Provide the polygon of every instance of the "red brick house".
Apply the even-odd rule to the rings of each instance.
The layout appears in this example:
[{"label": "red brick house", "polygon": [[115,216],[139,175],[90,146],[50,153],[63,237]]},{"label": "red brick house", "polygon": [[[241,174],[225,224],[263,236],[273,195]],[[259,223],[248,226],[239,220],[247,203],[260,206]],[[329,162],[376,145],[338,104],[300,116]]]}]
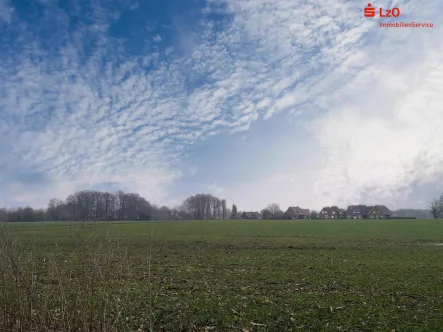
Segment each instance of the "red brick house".
[{"label": "red brick house", "polygon": [[346,218],[346,211],[337,207],[338,206],[333,206],[331,207],[324,207],[319,213],[319,219],[342,219]]},{"label": "red brick house", "polygon": [[310,216],[310,210],[308,209],[303,209],[297,206],[295,207],[289,207],[285,214],[284,214],[286,219],[308,219]]}]

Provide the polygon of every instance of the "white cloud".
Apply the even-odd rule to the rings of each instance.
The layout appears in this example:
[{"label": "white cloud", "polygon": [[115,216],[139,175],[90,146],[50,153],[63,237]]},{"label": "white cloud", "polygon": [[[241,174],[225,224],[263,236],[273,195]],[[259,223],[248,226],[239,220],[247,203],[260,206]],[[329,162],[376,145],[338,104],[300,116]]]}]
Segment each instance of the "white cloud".
[{"label": "white cloud", "polygon": [[[321,47],[321,52],[314,55],[306,68],[314,71],[302,82],[277,98],[269,98],[274,101],[268,109],[268,117],[287,107],[297,114],[297,106],[303,102],[303,112],[319,105],[324,114],[310,124],[311,133],[318,137],[325,163],[311,176],[294,166],[295,177],[302,171],[311,180],[300,188],[290,185],[291,173],[286,174],[278,187],[269,180],[245,184],[232,190],[238,202],[243,202],[251,209],[263,206],[273,200],[289,204],[297,202],[316,207],[320,204],[381,203],[392,204],[410,194],[412,184],[429,182],[441,178],[443,162],[443,139],[441,132],[443,121],[441,106],[443,102],[443,85],[441,28],[424,30],[391,29],[383,31],[369,21],[363,21],[349,3],[335,2],[335,8],[340,15],[332,19],[323,17],[315,22],[318,11],[307,9],[296,12],[307,17],[295,21],[296,11],[287,10],[290,3],[280,2],[269,3],[265,1],[267,10],[258,10],[259,6],[250,2],[246,4],[240,1],[233,4],[240,12],[248,7],[247,15],[241,16],[243,24],[252,37],[262,36],[263,48],[274,47],[276,51],[272,56],[281,58],[285,51],[292,51],[291,39],[277,22],[290,17],[293,22],[305,22],[293,29],[306,29],[306,21],[309,27],[317,26],[310,30],[311,39],[301,31],[294,36],[303,48]],[[293,67],[297,75],[306,71],[297,64],[297,54],[291,60],[287,59],[287,70]],[[333,23],[350,25],[348,29],[328,40],[328,34],[337,28]],[[409,3],[407,8],[416,15],[415,20],[420,21],[420,8]],[[441,6],[436,0],[429,4],[436,14]],[[318,71],[320,64],[328,66]],[[287,198],[291,191],[292,200]],[[422,17],[425,22],[430,17]],[[434,21],[439,19],[434,15]],[[342,14],[349,11],[349,15]]]},{"label": "white cloud", "polygon": [[[371,201],[393,199],[404,194],[407,189],[417,181],[421,182],[434,181],[436,176],[443,174],[443,136],[441,131],[443,120],[441,107],[443,100],[443,45],[437,43],[427,56],[423,57],[420,65],[411,67],[405,66],[402,72],[377,71],[366,73],[374,79],[382,82],[373,84],[368,92],[368,85],[355,82],[354,95],[361,98],[348,100],[346,108],[341,110],[335,105],[328,115],[316,121],[315,128],[320,140],[325,146],[327,155],[326,166],[318,184],[319,188],[326,188],[332,199],[347,202],[356,200],[370,190]],[[380,60],[378,65],[382,65],[384,61]]]}]

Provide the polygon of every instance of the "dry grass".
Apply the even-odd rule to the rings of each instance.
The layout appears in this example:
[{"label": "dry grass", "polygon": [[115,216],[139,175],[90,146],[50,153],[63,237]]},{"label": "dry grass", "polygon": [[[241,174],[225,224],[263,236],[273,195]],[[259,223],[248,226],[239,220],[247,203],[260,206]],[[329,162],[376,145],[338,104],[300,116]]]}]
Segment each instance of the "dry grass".
[{"label": "dry grass", "polygon": [[[125,294],[120,292],[114,293],[112,290],[125,275],[130,272],[130,259],[126,247],[116,238],[90,231],[85,224],[77,224],[71,231],[70,243],[57,244],[49,250],[44,243],[39,244],[47,248],[37,248],[35,241],[21,241],[12,235],[6,227],[0,227],[0,270],[2,281],[0,287],[1,297],[0,330],[5,331],[134,331],[127,321],[127,304],[124,300]],[[150,257],[147,257],[146,267],[150,267]]]}]

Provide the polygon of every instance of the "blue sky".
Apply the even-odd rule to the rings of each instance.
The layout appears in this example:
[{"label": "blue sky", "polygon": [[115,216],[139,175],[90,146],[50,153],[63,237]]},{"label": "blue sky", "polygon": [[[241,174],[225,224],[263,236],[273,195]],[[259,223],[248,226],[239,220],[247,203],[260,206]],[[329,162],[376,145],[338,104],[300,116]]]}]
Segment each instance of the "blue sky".
[{"label": "blue sky", "polygon": [[192,193],[211,193],[237,205],[242,210],[257,210],[277,201],[285,210],[290,204],[319,210],[323,205],[371,204],[382,203],[392,208],[425,206],[428,200],[443,190],[443,41],[440,15],[443,11],[443,2],[436,0],[419,3],[415,1],[373,1],[375,8],[400,7],[402,22],[433,22],[434,28],[378,28],[379,18],[363,18],[363,1],[223,0],[104,1],[0,0],[0,205],[13,206],[22,205],[45,206],[50,197],[64,198],[74,191],[84,189],[123,190],[137,192],[156,203],[174,205]]}]

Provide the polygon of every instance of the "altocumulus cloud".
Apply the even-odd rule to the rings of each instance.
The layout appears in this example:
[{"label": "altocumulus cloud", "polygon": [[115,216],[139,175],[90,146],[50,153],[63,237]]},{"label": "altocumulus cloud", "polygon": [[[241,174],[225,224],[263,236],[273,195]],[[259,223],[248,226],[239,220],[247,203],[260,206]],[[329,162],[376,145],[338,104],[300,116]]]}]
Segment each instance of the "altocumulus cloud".
[{"label": "altocumulus cloud", "polygon": [[[153,191],[157,199],[168,199],[168,191],[182,175],[181,159],[195,144],[215,135],[248,130],[256,120],[269,118],[279,113],[299,114],[294,121],[305,121],[308,131],[317,138],[323,162],[304,176],[296,167],[286,174],[270,174],[247,189],[224,185],[223,179],[214,179],[208,187],[251,208],[256,208],[266,200],[276,200],[284,204],[308,197],[303,204],[344,204],[360,200],[395,199],[419,180],[423,182],[441,179],[443,159],[442,109],[443,93],[443,44],[438,16],[443,10],[443,4],[436,0],[427,2],[426,8],[415,2],[398,2],[405,20],[434,21],[434,29],[380,29],[376,21],[363,18],[361,5],[353,1],[335,1],[326,5],[324,1],[208,1],[200,8],[193,8],[194,21],[187,34],[176,32],[177,38],[168,38],[151,27],[162,23],[145,22],[143,28],[147,35],[138,41],[143,45],[140,52],[130,51],[125,42],[131,35],[116,36],[110,32],[128,10],[143,16],[143,7],[134,1],[90,2],[65,8],[52,1],[39,2],[29,7],[26,13],[11,2],[3,0],[0,4],[1,45],[0,50],[0,151],[2,155],[0,175],[2,198],[5,204],[45,204],[50,195],[61,196],[80,188],[108,187],[137,191],[151,199]],[[388,1],[380,1],[375,5],[389,7]],[[32,182],[24,174],[34,174]]]}]

